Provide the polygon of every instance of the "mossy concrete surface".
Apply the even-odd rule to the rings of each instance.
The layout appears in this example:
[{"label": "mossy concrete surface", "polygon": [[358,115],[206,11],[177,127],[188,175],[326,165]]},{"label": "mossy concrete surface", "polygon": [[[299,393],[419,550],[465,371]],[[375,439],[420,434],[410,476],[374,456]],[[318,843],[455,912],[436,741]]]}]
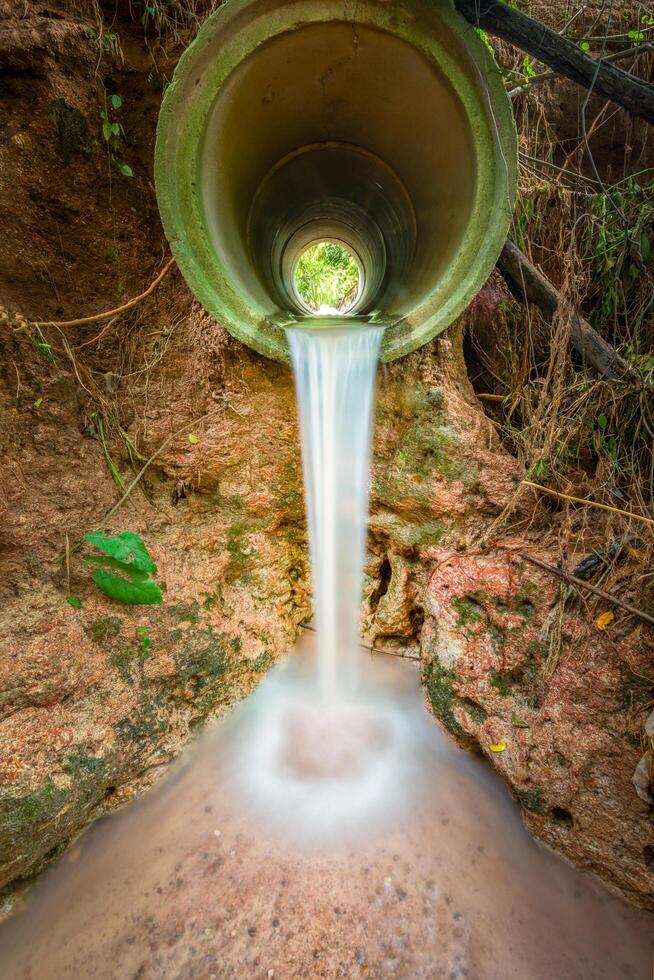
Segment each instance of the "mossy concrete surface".
[{"label": "mossy concrete surface", "polygon": [[[162,221],[175,258],[191,289],[212,317],[240,340],[266,356],[287,361],[289,349],[278,317],[287,314],[261,292],[259,272],[253,268],[249,247],[236,241],[245,233],[246,217],[238,220],[223,244],[219,227],[247,205],[241,200],[244,190],[225,185],[222,198],[213,202],[205,184],[213,180],[202,156],[210,138],[224,148],[228,130],[216,136],[212,129],[227,126],[225,112],[239,85],[251,86],[249,106],[261,104],[276,112],[276,77],[257,77],[257,58],[268,55],[270,44],[295,32],[300,65],[303,28],[332,23],[350,25],[351,11],[337,0],[278,0],[262,6],[257,0],[228,0],[207,21],[181,58],[163,99],[157,133],[155,179]],[[462,159],[440,161],[431,174],[432,184],[447,163],[453,174],[469,169],[474,176],[466,194],[469,214],[453,242],[453,223],[429,232],[443,241],[443,259],[424,284],[385,332],[381,359],[392,360],[418,348],[441,331],[468,305],[488,276],[505,240],[513,207],[517,169],[517,145],[513,116],[502,78],[487,47],[448,1],[436,5],[414,0],[399,7],[374,0],[357,3],[356,24],[363,45],[382,32],[418,53],[440,80],[441,90],[463,116],[467,133],[452,151]],[[318,105],[307,107],[307,138],[295,132],[303,120],[288,120],[293,145],[286,146],[279,126],[272,128],[269,147],[258,147],[261,127],[252,125],[243,150],[249,157],[259,153],[266,166],[258,176],[259,183],[282,157],[299,149],[298,138],[314,145],[318,130],[336,139],[330,100],[320,92],[325,79],[312,80]],[[439,129],[438,112],[425,119],[421,135],[399,128],[395,141],[405,141]],[[329,78],[336,78],[360,52],[356,51],[329,68]],[[443,187],[443,198],[432,210],[446,212],[453,196]],[[451,132],[440,133],[441,153],[447,154]],[[217,99],[226,91],[226,110],[219,109]],[[414,160],[424,151],[424,143],[417,142]],[[246,122],[238,119],[239,140]],[[311,119],[322,112],[319,128]],[[357,118],[356,132],[366,131]],[[397,124],[388,115],[386,127]],[[356,142],[352,133],[345,141]]]}]

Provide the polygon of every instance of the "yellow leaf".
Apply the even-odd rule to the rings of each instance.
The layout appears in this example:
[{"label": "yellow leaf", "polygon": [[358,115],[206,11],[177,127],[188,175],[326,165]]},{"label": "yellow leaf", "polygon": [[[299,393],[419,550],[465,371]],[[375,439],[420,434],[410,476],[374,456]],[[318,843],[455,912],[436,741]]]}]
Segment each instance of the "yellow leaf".
[{"label": "yellow leaf", "polygon": [[597,618],[596,623],[597,628],[602,631],[606,630],[606,629],[615,618],[613,612],[609,611],[605,611]]},{"label": "yellow leaf", "polygon": [[195,444],[194,445],[198,443],[198,436],[195,434],[189,434],[188,436],[188,440],[191,444]]},{"label": "yellow leaf", "polygon": [[44,398],[40,397],[34,401],[34,407],[38,409],[40,406]]},{"label": "yellow leaf", "polygon": [[507,744],[504,740],[497,743],[489,746],[490,751],[496,753],[500,753],[505,751]]},{"label": "yellow leaf", "polygon": [[627,547],[627,552],[633,557],[639,560],[646,560],[647,556],[645,552],[639,550],[632,547]]}]

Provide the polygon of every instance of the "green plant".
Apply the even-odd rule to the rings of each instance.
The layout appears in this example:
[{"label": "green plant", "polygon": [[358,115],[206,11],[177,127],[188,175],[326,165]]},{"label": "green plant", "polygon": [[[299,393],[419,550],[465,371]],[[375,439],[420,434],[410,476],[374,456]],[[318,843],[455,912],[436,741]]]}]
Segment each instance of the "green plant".
[{"label": "green plant", "polygon": [[92,417],[99,440],[108,466],[113,479],[121,493],[125,492],[125,484],[111,456],[109,449],[108,441],[105,433],[103,415],[99,412],[94,412]]},{"label": "green plant", "polygon": [[149,649],[151,645],[151,641],[149,637],[147,627],[139,627],[139,633],[141,636],[141,654],[143,658],[149,657]]},{"label": "green plant", "polygon": [[[96,547],[103,554],[85,556],[84,561],[88,564],[98,565],[92,574],[93,581],[109,597],[126,604],[158,604],[162,602],[161,590],[151,576],[157,572],[156,564],[152,560],[142,539],[132,532],[126,532],[113,536],[107,536],[101,531],[95,531],[85,535],[84,540]],[[142,643],[142,648],[145,653],[150,643],[146,630]]]},{"label": "green plant", "polygon": [[[112,118],[108,107],[99,112],[102,123],[102,131],[103,137],[109,149],[110,156],[120,173],[128,177],[133,177],[132,167],[122,159],[114,155],[114,150],[120,149],[125,132],[121,123]],[[123,104],[121,96],[112,93],[109,101],[114,112],[119,111]]]},{"label": "green plant", "polygon": [[360,275],[358,264],[352,252],[336,242],[324,241],[313,244],[307,248],[298,261],[295,272],[295,282],[298,293],[310,310],[320,312],[321,308],[326,307],[335,312],[347,312],[355,299],[358,291]]},{"label": "green plant", "polygon": [[57,360],[49,343],[45,341],[40,331],[39,332],[39,338],[35,337],[31,338],[32,342],[42,356],[53,366],[57,366]]},{"label": "green plant", "polygon": [[97,43],[101,53],[110,52],[117,56],[121,56],[120,40],[118,34],[114,32],[105,31],[100,27],[99,29],[92,26],[83,26],[83,33],[86,38]]},{"label": "green plant", "polygon": [[522,66],[524,80],[527,84],[530,79],[536,77],[536,71],[533,63],[533,59],[525,57],[523,61]]}]

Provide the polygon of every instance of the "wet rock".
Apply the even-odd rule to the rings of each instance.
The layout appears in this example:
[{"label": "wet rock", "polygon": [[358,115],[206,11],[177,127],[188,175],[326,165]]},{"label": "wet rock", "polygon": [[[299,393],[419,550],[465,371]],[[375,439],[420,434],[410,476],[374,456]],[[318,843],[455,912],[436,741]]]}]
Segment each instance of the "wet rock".
[{"label": "wet rock", "polygon": [[385,636],[408,638],[414,634],[414,602],[410,587],[411,571],[409,563],[400,555],[389,553],[387,558],[389,578],[386,584],[386,590],[380,597],[377,604],[372,628],[369,632],[374,642],[378,637]]},{"label": "wet rock", "polygon": [[576,864],[596,871],[639,903],[654,908],[654,876],[643,855],[643,841],[652,841],[648,800],[635,794],[631,780],[637,762],[639,779],[644,776],[634,725],[632,679],[647,676],[650,652],[641,631],[615,639],[588,625],[574,608],[562,608],[558,582],[507,553],[470,556],[441,551],[429,580],[421,642],[423,677],[431,707],[439,720],[465,744],[478,748],[505,777],[523,809],[528,827],[552,846],[564,851]]},{"label": "wet rock", "polygon": [[640,759],[634,772],[633,781],[638,796],[647,804],[654,804],[654,710],[646,718],[644,725],[644,734],[648,747]]}]

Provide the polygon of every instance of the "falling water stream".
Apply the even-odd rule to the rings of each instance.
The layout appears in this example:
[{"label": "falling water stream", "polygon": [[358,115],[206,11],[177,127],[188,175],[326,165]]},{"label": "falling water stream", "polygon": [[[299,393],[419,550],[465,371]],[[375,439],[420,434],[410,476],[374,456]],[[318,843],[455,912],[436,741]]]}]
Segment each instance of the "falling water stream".
[{"label": "falling water stream", "polygon": [[0,930],[0,976],[28,980],[48,978],[239,978],[352,977],[451,980],[651,980],[651,919],[609,893],[596,879],[583,874],[528,837],[508,790],[483,762],[457,748],[425,713],[415,665],[360,650],[356,643],[363,554],[374,377],[381,330],[370,327],[289,331],[298,391],[318,644],[305,644],[224,721],[209,729],[175,765],[161,786],[121,813],[94,824],[41,880],[24,908]]},{"label": "falling water stream", "polygon": [[287,330],[293,361],[299,411],[316,623],[318,631],[318,661],[323,691],[327,698],[352,688],[356,680],[360,599],[363,573],[367,511],[371,426],[375,374],[383,327],[331,327],[309,329],[303,328]]}]

